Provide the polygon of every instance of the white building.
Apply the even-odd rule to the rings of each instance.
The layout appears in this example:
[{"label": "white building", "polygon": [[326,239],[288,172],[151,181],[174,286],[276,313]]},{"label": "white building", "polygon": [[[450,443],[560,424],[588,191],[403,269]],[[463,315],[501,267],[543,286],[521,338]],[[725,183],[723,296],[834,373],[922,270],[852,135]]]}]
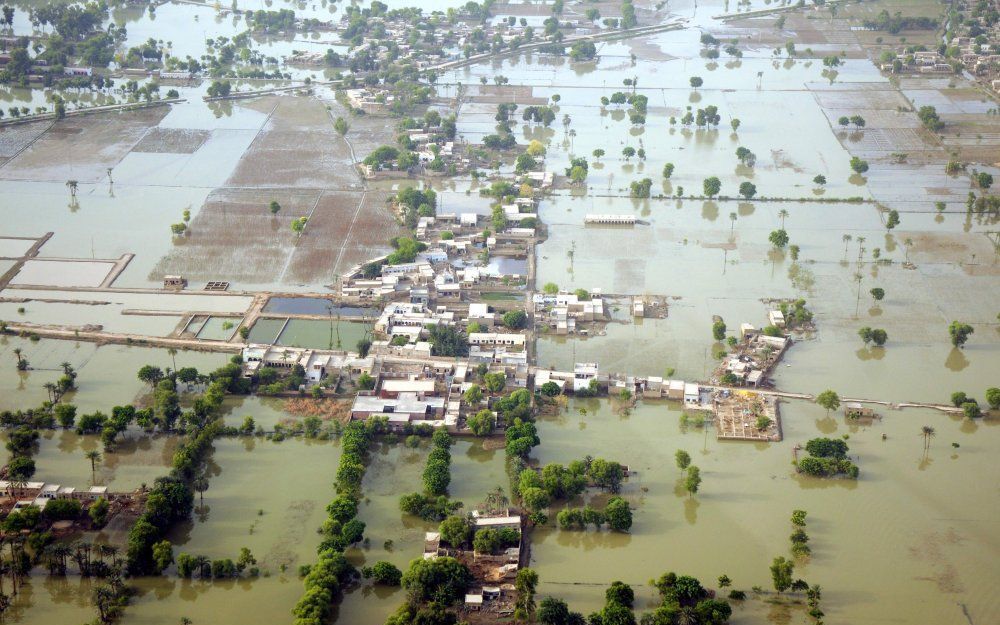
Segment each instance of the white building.
[{"label": "white building", "polygon": [[573,390],[578,391],[588,389],[592,380],[596,380],[599,372],[599,368],[597,363],[576,363],[574,369]]}]

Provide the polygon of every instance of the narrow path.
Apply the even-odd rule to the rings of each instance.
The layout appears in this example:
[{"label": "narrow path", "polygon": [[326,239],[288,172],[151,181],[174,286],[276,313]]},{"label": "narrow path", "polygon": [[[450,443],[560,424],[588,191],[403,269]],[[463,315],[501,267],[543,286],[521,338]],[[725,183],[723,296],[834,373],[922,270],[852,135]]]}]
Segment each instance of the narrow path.
[{"label": "narrow path", "polygon": [[340,246],[337,258],[333,266],[335,276],[341,276],[340,264],[346,249],[346,242],[351,239],[351,235],[366,199],[366,197],[369,189],[365,188],[359,201],[343,243]]},{"label": "narrow path", "polygon": [[291,251],[286,258],[285,263],[277,280],[279,284],[284,283],[285,277],[290,267],[292,261],[298,248],[298,244],[301,238],[306,232],[312,219],[319,202],[323,197],[325,192],[321,191],[317,196],[306,218],[306,223],[301,234],[297,235]]}]

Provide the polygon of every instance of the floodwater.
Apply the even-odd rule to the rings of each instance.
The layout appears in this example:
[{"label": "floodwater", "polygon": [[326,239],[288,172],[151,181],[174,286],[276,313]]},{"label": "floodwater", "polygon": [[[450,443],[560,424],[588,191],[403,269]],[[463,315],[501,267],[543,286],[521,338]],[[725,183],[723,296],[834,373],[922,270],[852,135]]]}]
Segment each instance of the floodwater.
[{"label": "floodwater", "polygon": [[249,343],[272,343],[292,347],[320,349],[342,349],[353,350],[359,341],[367,335],[369,324],[344,319],[338,320],[329,320],[281,319],[265,318],[257,321],[252,328],[248,339]]},{"label": "floodwater", "polygon": [[276,342],[281,345],[304,348],[329,349],[354,349],[358,342],[366,336],[369,326],[363,323],[343,320],[330,322],[326,321],[312,320],[290,319],[283,329]]},{"label": "floodwater", "polygon": [[[599,59],[586,64],[531,53],[444,73],[437,82],[441,96],[464,91],[457,127],[469,143],[495,131],[496,98],[478,86],[499,74],[508,77],[522,106],[560,95],[557,120],[549,129],[514,124],[519,142],[544,141],[549,169],[560,170],[576,155],[591,161],[586,187],[555,190],[538,208],[549,238],[537,248],[537,282],[627,296],[668,295],[668,318],[633,321],[625,314],[590,338],[543,336],[537,342],[538,364],[567,370],[575,362],[596,360],[604,371],[704,379],[713,368],[712,315],[724,317],[732,333],[743,322],[766,324],[766,298],[805,298],[816,315],[817,332],[797,340],[773,375],[779,389],[886,400],[943,402],[957,389],[981,399],[1000,369],[996,253],[986,236],[997,224],[964,214],[968,179],[943,175],[946,151],[921,139],[909,104],[936,103],[943,115],[982,114],[981,102],[957,104],[926,85],[900,92],[878,73],[842,23],[833,36],[846,42],[811,44],[825,55],[847,50],[852,57],[831,73],[816,59],[775,57],[765,39],[794,39],[763,18],[760,30],[722,25],[711,16],[744,10],[737,2],[672,0],[654,19],[687,18],[689,29],[598,45]],[[681,427],[679,405],[650,401],[621,416],[612,400],[579,400],[560,415],[540,418],[536,462],[567,462],[589,455],[622,461],[636,471],[623,490],[636,515],[631,534],[561,532],[552,523],[532,533],[531,564],[541,575],[540,595],[557,595],[585,614],[601,606],[605,586],[616,578],[633,584],[641,611],[655,605],[647,580],[671,569],[711,581],[725,572],[737,588],[768,587],[771,558],[788,554],[791,510],[806,509],[813,556],[797,563],[796,576],[822,585],[827,620],[846,623],[894,621],[960,625],[1000,621],[996,592],[1000,502],[990,480],[1000,444],[996,418],[973,422],[930,410],[883,411],[883,419],[861,428],[806,402],[782,403],[783,443],[718,443],[711,431]],[[204,104],[206,80],[176,87],[188,101],[162,110],[63,123],[62,140],[46,134],[18,157],[0,165],[3,236],[37,237],[53,231],[39,258],[110,259],[136,253],[115,287],[157,287],[171,262],[191,256],[203,211],[240,236],[234,258],[203,264],[241,289],[324,292],[326,277],[297,279],[291,258],[312,253],[309,236],[293,241],[285,221],[315,208],[319,195],[283,188],[275,170],[237,180],[268,131],[328,132],[326,115],[341,114],[329,91],[320,87],[321,115],[263,100]],[[168,577],[139,580],[125,623],[285,622],[302,589],[296,566],[313,561],[339,455],[337,442],[251,438],[217,440],[203,509],[173,535],[175,550],[234,559],[242,545],[251,548],[267,575],[255,580],[204,583]],[[80,389],[67,398],[84,413],[145,399],[149,389],[134,374],[144,364],[212,370],[228,356],[75,342],[0,337],[0,410],[36,406],[47,397],[42,384],[58,379],[64,360],[78,369]],[[109,330],[164,335],[173,331],[185,312],[243,313],[249,297],[44,291],[8,288],[1,295],[33,301],[0,303],[0,319],[57,324],[99,323]],[[377,445],[365,476],[361,512],[369,543],[348,552],[358,566],[385,558],[402,568],[420,555],[423,533],[435,525],[400,515],[398,496],[419,489],[428,441],[412,450],[399,441]],[[85,451],[101,447],[95,437],[58,431],[44,434],[36,456],[39,479],[85,488],[91,481],[129,490],[166,472],[176,440],[133,432],[91,472]],[[201,56],[206,38],[242,32],[243,19],[206,6],[167,3],[150,12],[131,7],[114,9],[113,20],[128,27],[130,46],[156,36],[177,56]],[[38,572],[19,596],[8,620],[46,625],[92,620],[89,580],[57,580]],[[337,309],[341,320],[258,319],[250,342],[351,349],[364,334],[369,311]],[[451,496],[471,508],[499,484],[509,491],[504,451],[485,449],[480,440],[459,440],[453,448]],[[846,436],[862,472],[858,482],[813,480],[792,474],[792,446],[818,436]],[[348,593],[336,610],[336,623],[379,625],[404,599],[402,591],[363,586]],[[225,423],[236,426],[249,415],[267,430],[296,417],[285,412],[283,399],[227,397]],[[435,180],[441,212],[490,212],[479,181]],[[802,610],[752,600],[736,609],[733,624],[805,623]],[[599,105],[633,75],[650,104],[646,123],[634,127],[624,110]],[[301,34],[254,38],[264,56],[280,56],[294,49],[325,50],[332,34]],[[344,179],[317,188],[345,191],[353,214],[360,188],[341,144],[317,155]],[[702,179],[715,175],[730,198],[744,181],[758,186],[753,201],[669,199],[654,196],[702,195]],[[704,478],[696,498],[680,493],[672,455],[679,447],[690,451]],[[701,29],[725,40],[740,36],[745,58],[709,60],[698,55]],[[251,0],[239,9],[292,8],[302,17],[338,18],[342,5]],[[266,313],[330,315],[327,299],[271,299]],[[698,130],[668,121],[711,104],[723,118],[718,129]],[[22,106],[51,105],[52,91],[0,87],[0,100]],[[634,214],[643,222],[630,229],[584,226],[586,213]],[[392,135],[365,130],[347,133],[360,158]],[[976,328],[965,350],[952,349],[946,327],[957,318]],[[887,329],[885,349],[864,349],[856,333],[862,325]],[[200,338],[227,338],[223,316],[192,325]],[[768,233],[785,227],[800,257],[770,249]],[[864,133],[835,129],[837,116],[857,112],[870,120]],[[317,233],[319,251],[365,233]],[[630,199],[628,183],[650,177],[652,199]],[[890,232],[874,200],[900,211],[902,224]],[[282,68],[298,80],[331,76],[326,68]],[[369,185],[376,206],[402,183],[387,181]],[[501,273],[525,274],[524,261],[493,259]],[[757,153],[756,167],[739,166],[734,151],[742,145]],[[185,210],[191,210],[192,236],[170,235]],[[854,175],[848,163],[853,154],[872,161],[867,176]],[[16,256],[28,246],[0,237],[0,256]],[[262,216],[272,195],[282,199],[281,221]],[[13,349],[22,349],[33,370],[15,372]],[[925,424],[937,430],[926,453],[919,429]],[[77,94],[73,100],[104,103],[110,94]],[[79,179],[78,201],[71,203],[65,181]],[[383,242],[391,227],[380,222],[368,228]],[[14,16],[17,32],[31,30],[21,10]],[[623,157],[625,146],[645,150],[645,159]],[[911,163],[893,163],[892,152],[914,153]],[[877,285],[888,294],[876,305],[867,294]],[[120,314],[125,310],[166,312],[163,316]],[[265,81],[237,81],[238,88],[267,86]],[[331,272],[338,258],[314,257]],[[676,166],[669,182],[660,173],[667,162]],[[828,10],[809,15],[822,29]],[[583,499],[603,503],[604,495],[590,491]],[[703,77],[703,87],[689,88],[690,76]],[[822,189],[811,181],[819,173],[829,180]],[[3,145],[5,159],[22,139]],[[752,10],[777,5],[754,0]]]},{"label": "floodwater", "polygon": [[[78,373],[77,383],[78,389],[67,395],[64,400],[78,406],[78,415],[100,410],[108,414],[113,406],[132,403],[149,393],[149,386],[136,378],[136,372],[147,363],[165,369],[194,367],[203,372],[209,372],[228,362],[228,355],[180,350],[173,358],[164,350],[136,346],[110,345],[97,346],[93,343],[42,339],[36,342],[11,336],[2,336],[0,340],[0,404],[0,410],[12,410],[39,406],[48,397],[43,384],[56,381],[63,375],[62,362],[68,362]],[[19,348],[32,367],[30,371],[20,372],[15,369],[16,358],[13,351]]]},{"label": "floodwater", "polygon": [[[996,501],[985,505],[977,482],[959,477],[986,470],[1000,440],[995,421],[977,423],[926,411],[888,412],[871,427],[846,426],[841,415],[826,417],[822,408],[803,402],[781,403],[784,443],[772,445],[716,441],[713,432],[681,428],[677,404],[654,402],[642,404],[628,416],[617,416],[610,401],[572,401],[565,415],[540,420],[539,432],[543,444],[535,450],[541,462],[567,462],[591,454],[623,461],[639,474],[629,478],[624,493],[635,509],[635,523],[630,534],[563,532],[546,528],[533,533],[533,564],[542,579],[540,593],[562,596],[585,614],[602,603],[598,588],[567,586],[568,582],[601,585],[618,578],[642,589],[646,580],[669,570],[688,573],[707,581],[728,573],[737,588],[770,587],[767,567],[774,556],[788,554],[791,510],[806,509],[812,558],[798,565],[795,574],[824,587],[823,610],[837,622],[866,622],[893,618],[903,622],[964,623],[963,605],[973,622],[990,621],[1000,608],[995,596],[987,590],[999,546],[991,513]],[[791,446],[815,436],[845,436],[862,474],[857,482],[803,478],[791,471]],[[702,488],[693,499],[682,493],[672,457],[675,449],[687,449],[702,472]],[[938,431],[925,455],[919,431],[925,423]],[[650,588],[645,588],[641,605],[652,608]],[[584,562],[601,561],[600,568],[584,566]],[[870,574],[856,575],[860,565]]]},{"label": "floodwater", "polygon": [[335,306],[331,300],[320,298],[292,297],[272,297],[264,308],[264,313],[285,314],[316,315],[327,315],[335,317],[369,317],[378,315],[380,311],[370,308],[346,306]]}]

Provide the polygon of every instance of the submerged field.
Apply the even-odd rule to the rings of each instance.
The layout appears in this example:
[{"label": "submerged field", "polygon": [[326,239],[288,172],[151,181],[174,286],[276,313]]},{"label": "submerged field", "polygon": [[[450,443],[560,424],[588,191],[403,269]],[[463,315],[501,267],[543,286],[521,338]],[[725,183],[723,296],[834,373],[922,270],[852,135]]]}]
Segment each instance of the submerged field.
[{"label": "submerged field", "polygon": [[[535,289],[548,282],[626,297],[661,294],[669,299],[667,318],[635,320],[622,309],[603,330],[585,338],[539,334],[534,352],[538,366],[567,370],[576,362],[599,361],[601,371],[707,380],[716,366],[713,314],[724,318],[732,334],[742,322],[765,326],[769,299],[804,298],[815,315],[816,331],[798,336],[772,377],[782,391],[905,402],[946,403],[954,390],[979,398],[1000,380],[1000,271],[996,217],[966,211],[969,175],[946,175],[945,163],[958,158],[1000,177],[997,105],[959,78],[886,78],[871,62],[875,35],[853,27],[883,8],[936,16],[945,8],[939,2],[888,0],[790,12],[722,21],[716,15],[779,7],[779,2],[638,2],[641,21],[684,20],[684,29],[600,44],[593,62],[528,52],[438,75],[432,109],[457,115],[458,143],[476,144],[495,131],[497,103],[517,102],[514,131],[521,149],[534,138],[546,144],[546,168],[561,175],[575,156],[590,161],[585,184],[560,183],[538,206],[548,239],[535,248]],[[204,103],[205,84],[184,86],[181,104],[0,127],[0,275],[20,262],[35,238],[54,233],[0,295],[0,320],[152,336],[239,342],[233,326],[254,306],[253,292],[331,294],[347,269],[390,250],[389,239],[406,233],[390,210],[389,197],[414,179],[362,180],[354,165],[381,144],[395,143],[396,118],[354,117],[345,137],[333,130],[333,119],[346,113],[329,86],[316,82],[310,91]],[[737,589],[770,588],[769,563],[788,552],[791,510],[807,509],[813,556],[797,561],[796,576],[822,585],[828,623],[1000,623],[1000,537],[994,463],[1000,447],[997,416],[973,421],[938,411],[879,407],[881,419],[862,427],[804,400],[781,402],[783,443],[716,442],[714,431],[684,424],[678,403],[648,401],[624,414],[613,399],[576,400],[537,421],[541,441],[531,461],[565,463],[591,456],[617,460],[634,470],[623,491],[636,516],[630,533],[560,531],[553,520],[531,531],[530,566],[540,574],[539,596],[557,596],[585,615],[601,607],[606,586],[616,579],[634,585],[637,611],[655,609],[658,599],[647,581],[671,570],[710,582],[727,573]],[[216,440],[208,462],[209,486],[191,521],[173,530],[174,551],[234,559],[242,546],[252,549],[265,575],[231,582],[142,578],[123,622],[148,624],[288,622],[303,589],[297,567],[314,561],[340,455],[340,442],[233,436]],[[0,335],[0,411],[38,407],[68,361],[79,374],[79,389],[65,398],[83,413],[151,402],[150,387],[135,376],[143,364],[212,371],[229,355]],[[437,526],[400,513],[398,497],[419,489],[429,446],[389,439],[372,448],[359,515],[370,541],[346,551],[356,567],[386,559],[402,569],[421,555],[424,533]],[[94,483],[130,491],[168,472],[178,439],[134,429],[92,469],[85,453],[102,448],[99,435],[47,431],[38,442],[36,479],[84,488]],[[353,349],[368,326],[317,301],[279,303],[252,327],[248,341],[323,349]],[[203,34],[234,36],[244,25],[205,6],[166,2],[152,18],[137,8],[115,9],[132,46],[151,37],[172,38],[175,55],[204,53]],[[8,622],[50,625],[94,619],[90,579],[50,577],[38,566],[4,617]],[[471,510],[496,486],[510,487],[505,452],[480,439],[462,438],[453,446],[450,495]],[[857,482],[801,477],[792,470],[794,448],[817,436],[844,437],[861,472]],[[338,624],[379,625],[405,600],[405,591],[363,584],[345,593],[332,620]],[[226,426],[239,426],[248,415],[266,432],[304,420],[282,398],[228,397],[223,409]],[[460,176],[422,181],[438,191],[440,212],[491,212],[483,181]],[[811,623],[803,607],[753,596],[734,610],[734,625]],[[628,77],[650,101],[645,125],[631,124],[625,108],[601,105]],[[326,50],[329,36],[261,37],[260,49],[277,56],[295,49]],[[705,481],[695,498],[684,493],[673,458],[676,449],[689,450]],[[706,58],[698,39],[703,31],[739,44],[743,57]],[[720,125],[702,130],[669,121],[710,104],[719,108]],[[520,123],[523,107],[553,102],[559,116],[550,128]],[[635,215],[641,223],[627,228],[584,225],[590,213]],[[0,96],[20,105],[39,104],[52,94],[2,86]],[[914,110],[934,104],[947,128],[936,134],[924,129]],[[963,350],[951,346],[947,326],[958,319],[976,330]],[[191,282],[184,296],[147,292],[175,273]],[[863,325],[886,329],[886,347],[866,347],[856,334]],[[330,18],[344,3],[293,6],[299,16]],[[501,4],[495,14],[549,14],[547,5]],[[116,260],[135,254],[109,290],[99,288]],[[781,226],[797,251],[773,249],[767,235]],[[649,177],[653,198],[630,198],[630,183]],[[703,199],[702,181],[718,176],[722,197]],[[198,293],[213,280],[229,281],[232,295]],[[321,69],[294,71],[294,83],[329,78]],[[757,154],[755,167],[740,164],[734,153],[742,145]],[[865,128],[841,128],[840,116],[864,116]],[[121,527],[87,539],[125,541]],[[591,490],[571,505],[603,501],[607,495]],[[756,184],[756,198],[737,198],[742,182]],[[871,163],[863,176],[850,169],[854,155]],[[190,212],[186,235],[171,235],[186,210]],[[16,349],[31,363],[31,371],[15,371]],[[909,42],[935,42],[927,32],[907,32]],[[836,70],[821,64],[829,54],[843,55]],[[528,264],[492,260],[524,275]],[[576,19],[587,5],[570,2],[567,16]],[[300,236],[290,226],[300,216],[309,220]],[[937,431],[926,450],[921,426]],[[877,286],[887,293],[879,303],[868,292]],[[622,155],[625,147],[644,150],[644,157]],[[300,312],[329,319],[285,319]],[[65,183],[80,184],[74,201]],[[272,7],[255,0],[240,9]],[[892,209],[901,223],[886,228]]]}]

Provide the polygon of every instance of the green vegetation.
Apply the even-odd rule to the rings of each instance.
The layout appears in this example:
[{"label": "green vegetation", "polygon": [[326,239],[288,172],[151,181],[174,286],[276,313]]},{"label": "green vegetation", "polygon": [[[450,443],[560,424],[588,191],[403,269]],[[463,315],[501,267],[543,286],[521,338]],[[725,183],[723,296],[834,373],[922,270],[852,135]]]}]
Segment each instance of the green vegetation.
[{"label": "green vegetation", "polygon": [[957,321],[953,321],[948,328],[949,333],[953,346],[960,348],[964,346],[967,341],[969,336],[974,333],[974,329],[970,325]]},{"label": "green vegetation", "polygon": [[843,475],[856,480],[860,472],[858,467],[846,457],[848,446],[843,439],[816,438],[808,441],[805,450],[810,455],[799,460],[797,466],[799,471],[808,475],[818,477],[826,477]]}]

